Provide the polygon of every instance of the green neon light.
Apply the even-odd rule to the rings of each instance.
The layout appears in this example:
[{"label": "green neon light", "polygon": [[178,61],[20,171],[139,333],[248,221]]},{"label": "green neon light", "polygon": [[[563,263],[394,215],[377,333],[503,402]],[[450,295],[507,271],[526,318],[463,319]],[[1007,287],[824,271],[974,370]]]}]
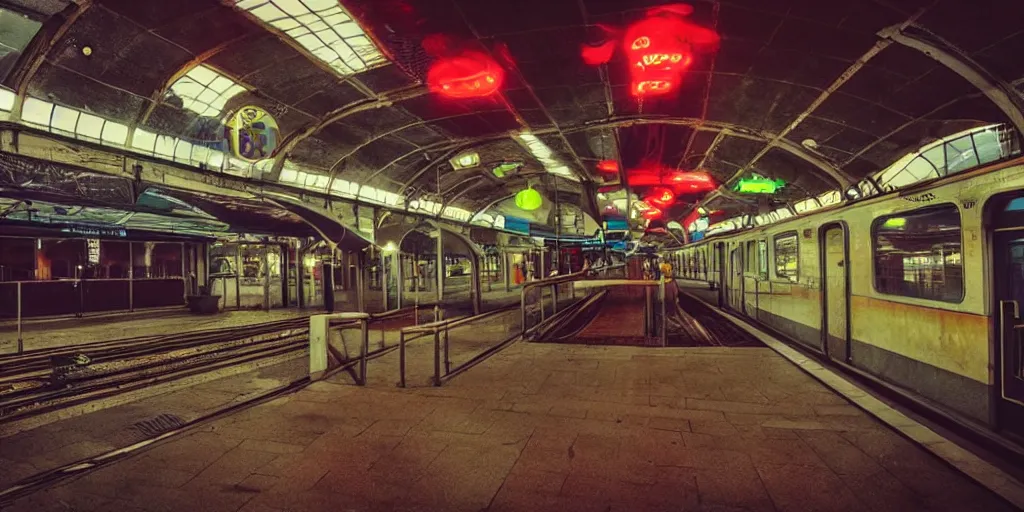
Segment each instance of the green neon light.
[{"label": "green neon light", "polygon": [[522,164],[518,162],[511,162],[507,163],[503,163],[498,165],[492,169],[492,173],[499,178],[503,178],[509,173],[514,171],[519,168]]},{"label": "green neon light", "polygon": [[902,217],[894,217],[886,220],[883,225],[884,228],[897,229],[904,228],[907,223],[907,219]]},{"label": "green neon light", "polygon": [[540,193],[530,187],[517,193],[515,197],[515,203],[517,207],[525,211],[532,211],[537,209],[541,206],[543,201]]},{"label": "green neon light", "polygon": [[751,194],[774,194],[780,189],[786,186],[786,182],[780,178],[774,180],[755,174],[750,178],[742,178],[737,184],[734,190],[740,193]]}]

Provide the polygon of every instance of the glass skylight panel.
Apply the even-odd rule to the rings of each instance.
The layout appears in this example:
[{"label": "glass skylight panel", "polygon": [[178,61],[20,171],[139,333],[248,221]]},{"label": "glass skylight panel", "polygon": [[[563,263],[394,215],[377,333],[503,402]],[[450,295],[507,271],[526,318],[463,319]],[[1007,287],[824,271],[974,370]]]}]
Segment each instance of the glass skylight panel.
[{"label": "glass skylight panel", "polygon": [[195,67],[171,85],[171,91],[182,100],[182,108],[192,111],[203,116],[216,117],[222,113],[228,100],[246,90],[231,79],[211,68],[204,65],[200,65]]},{"label": "glass skylight panel", "polygon": [[52,113],[54,105],[48,102],[31,97],[26,97],[23,104],[21,117],[24,122],[35,125],[48,128],[50,125]]},{"label": "glass skylight panel", "polygon": [[350,75],[358,73],[386,62],[385,57],[358,24],[337,0],[233,0],[236,8],[244,10],[290,37],[341,75]]},{"label": "glass skylight panel", "polygon": [[579,177],[566,165],[556,158],[552,150],[544,142],[529,132],[523,132],[518,135],[520,141],[543,166],[547,172],[575,181],[579,181]]},{"label": "glass skylight panel", "polygon": [[16,93],[4,87],[0,86],[0,111],[9,112],[13,110],[14,105],[16,98]]}]

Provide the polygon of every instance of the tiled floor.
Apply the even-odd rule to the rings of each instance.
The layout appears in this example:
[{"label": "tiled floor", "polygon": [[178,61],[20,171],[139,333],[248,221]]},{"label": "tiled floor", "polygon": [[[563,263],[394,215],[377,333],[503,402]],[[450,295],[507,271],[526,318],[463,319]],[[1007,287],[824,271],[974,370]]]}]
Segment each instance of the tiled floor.
[{"label": "tiled floor", "polygon": [[[200,430],[16,503],[12,510],[211,510],[273,511],[278,510],[631,511],[654,510],[898,510],[1001,511],[1012,507],[843,400],[768,348],[681,348],[659,349],[530,344],[518,343],[442,388],[396,389],[396,354],[372,361],[370,387],[356,388],[344,374],[289,396],[220,420]],[[430,343],[418,342],[410,354],[410,371],[424,373],[432,365]]]}]

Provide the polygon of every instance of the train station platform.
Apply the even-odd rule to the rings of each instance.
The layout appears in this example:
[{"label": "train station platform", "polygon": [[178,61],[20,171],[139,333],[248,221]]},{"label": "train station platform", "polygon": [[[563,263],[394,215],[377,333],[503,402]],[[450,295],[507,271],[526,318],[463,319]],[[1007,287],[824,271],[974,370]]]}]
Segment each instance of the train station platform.
[{"label": "train station platform", "polygon": [[[13,503],[11,511],[68,510],[170,511],[437,510],[467,511],[822,510],[910,510],[987,511],[1014,510],[1011,505],[873,417],[771,349],[750,347],[656,348],[516,343],[439,388],[425,384],[431,363],[425,341],[410,344],[410,389],[395,388],[398,366],[395,353],[370,361],[368,387],[354,386],[350,375],[341,373],[286,396],[215,421]],[[477,349],[473,340],[503,334],[500,324],[513,321],[517,312],[501,313],[488,324],[494,332],[454,335],[453,359]]]}]

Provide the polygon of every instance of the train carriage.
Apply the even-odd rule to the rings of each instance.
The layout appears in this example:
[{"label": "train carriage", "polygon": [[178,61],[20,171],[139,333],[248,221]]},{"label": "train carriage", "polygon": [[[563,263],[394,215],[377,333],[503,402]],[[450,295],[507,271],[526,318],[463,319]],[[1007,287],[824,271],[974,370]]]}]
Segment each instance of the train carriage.
[{"label": "train carriage", "polygon": [[765,226],[711,236],[665,255],[677,264],[680,278],[706,282],[720,305],[776,331],[834,363],[870,375],[900,389],[910,391],[925,403],[1011,435],[1024,436],[1024,365],[1018,332],[1020,304],[1024,301],[1024,159],[1014,159],[838,206],[832,206]]}]

